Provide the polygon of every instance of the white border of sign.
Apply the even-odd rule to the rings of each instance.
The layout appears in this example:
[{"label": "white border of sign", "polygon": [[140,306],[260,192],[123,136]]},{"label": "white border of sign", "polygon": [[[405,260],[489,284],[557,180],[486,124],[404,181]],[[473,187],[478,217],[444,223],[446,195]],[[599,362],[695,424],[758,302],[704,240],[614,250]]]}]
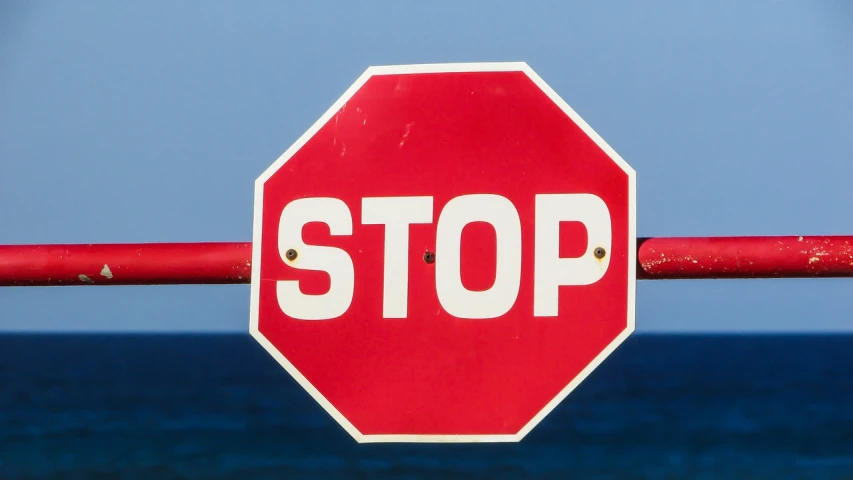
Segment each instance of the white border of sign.
[{"label": "white border of sign", "polygon": [[[498,62],[491,63],[425,64],[369,67],[341,97],[289,148],[268,168],[257,179],[255,183],[251,288],[250,301],[250,333],[263,347],[358,443],[401,442],[440,443],[464,443],[519,442],[621,344],[635,330],[636,244],[636,173],[573,109],[524,62]],[[615,339],[568,385],[516,434],[508,435],[365,435],[360,432],[259,332],[258,325],[259,291],[263,190],[264,183],[293,156],[361,87],[371,76],[422,73],[483,72],[490,71],[522,71],[539,87],[615,162],[625,171],[629,178],[628,279],[628,291],[627,328]]]}]

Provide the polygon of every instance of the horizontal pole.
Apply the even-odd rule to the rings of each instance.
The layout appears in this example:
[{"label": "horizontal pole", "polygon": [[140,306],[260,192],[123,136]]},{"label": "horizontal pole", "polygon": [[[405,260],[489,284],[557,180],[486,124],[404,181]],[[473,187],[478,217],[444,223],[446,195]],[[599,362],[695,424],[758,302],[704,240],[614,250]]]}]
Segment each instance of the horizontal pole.
[{"label": "horizontal pole", "polygon": [[222,284],[250,283],[251,263],[251,242],[200,242],[194,243],[87,244],[49,245],[0,245],[0,286],[116,285]]},{"label": "horizontal pole", "polygon": [[[82,244],[52,245],[0,245],[0,286],[118,285],[221,284],[245,284],[251,282],[251,242],[200,242],[196,243]],[[767,236],[763,237],[687,237],[638,239],[637,279],[787,278],[822,277],[853,277],[853,236]]]},{"label": "horizontal pole", "polygon": [[853,277],[853,236],[755,236],[751,237],[687,237],[638,239],[638,279],[693,279]]}]

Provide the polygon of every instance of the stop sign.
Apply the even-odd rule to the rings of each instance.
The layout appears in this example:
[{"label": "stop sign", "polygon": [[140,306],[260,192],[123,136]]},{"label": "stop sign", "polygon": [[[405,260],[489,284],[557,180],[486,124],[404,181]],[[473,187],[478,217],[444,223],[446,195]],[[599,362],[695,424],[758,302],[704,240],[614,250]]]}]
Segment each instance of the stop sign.
[{"label": "stop sign", "polygon": [[255,193],[250,331],[263,347],[359,442],[470,442],[519,441],[634,330],[635,260],[635,172],[525,63],[483,64],[419,65],[369,68],[319,120],[256,180]]}]

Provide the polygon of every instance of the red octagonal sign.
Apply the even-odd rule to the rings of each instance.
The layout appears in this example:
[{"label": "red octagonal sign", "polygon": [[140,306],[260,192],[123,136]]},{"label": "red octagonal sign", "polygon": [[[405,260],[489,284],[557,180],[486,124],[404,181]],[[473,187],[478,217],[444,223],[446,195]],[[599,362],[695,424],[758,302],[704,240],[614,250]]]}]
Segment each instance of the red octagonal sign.
[{"label": "red octagonal sign", "polygon": [[369,68],[341,98],[256,181],[251,296],[251,334],[358,442],[458,442],[519,441],[634,330],[635,262],[635,173],[542,79],[523,63],[482,64],[420,65]]}]

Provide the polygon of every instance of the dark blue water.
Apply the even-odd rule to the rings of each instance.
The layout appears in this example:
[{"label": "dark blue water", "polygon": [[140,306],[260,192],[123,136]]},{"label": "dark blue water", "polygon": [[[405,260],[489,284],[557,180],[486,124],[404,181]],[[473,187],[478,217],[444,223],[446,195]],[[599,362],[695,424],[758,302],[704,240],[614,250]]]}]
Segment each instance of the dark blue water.
[{"label": "dark blue water", "polygon": [[719,479],[853,478],[853,336],[633,336],[519,444],[459,445],[357,444],[247,335],[223,336],[44,336],[0,335],[0,478],[233,478],[662,478]]}]

